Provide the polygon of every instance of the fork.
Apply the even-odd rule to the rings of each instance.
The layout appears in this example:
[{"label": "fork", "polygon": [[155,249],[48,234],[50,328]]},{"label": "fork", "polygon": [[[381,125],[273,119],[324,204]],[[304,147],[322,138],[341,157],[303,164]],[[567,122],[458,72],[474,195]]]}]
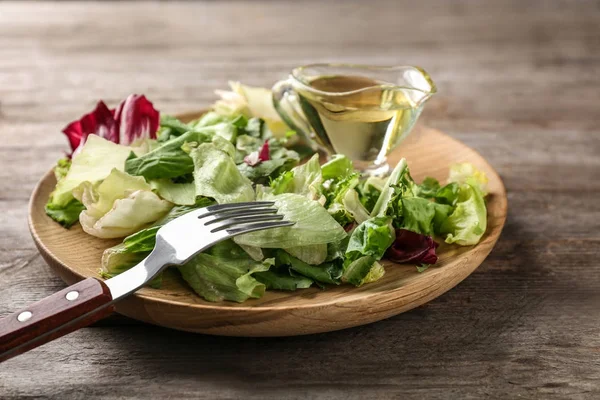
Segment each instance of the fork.
[{"label": "fork", "polygon": [[295,223],[283,220],[284,216],[277,213],[274,202],[264,201],[215,205],[191,211],[165,224],[157,231],[155,247],[151,253],[136,266],[106,281],[91,277],[81,281],[25,308],[0,319],[0,362],[27,351],[97,321],[114,312],[114,303],[135,292],[151,280],[168,266],[183,264],[202,251],[221,241],[242,234],[255,231],[293,225]]}]

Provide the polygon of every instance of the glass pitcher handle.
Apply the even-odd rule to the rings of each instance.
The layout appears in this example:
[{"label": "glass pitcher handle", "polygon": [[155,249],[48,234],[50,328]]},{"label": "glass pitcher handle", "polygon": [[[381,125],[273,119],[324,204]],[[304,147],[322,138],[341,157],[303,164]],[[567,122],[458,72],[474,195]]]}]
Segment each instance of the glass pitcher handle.
[{"label": "glass pitcher handle", "polygon": [[295,131],[299,137],[300,145],[309,147],[314,152],[319,149],[315,142],[311,141],[312,130],[301,109],[298,103],[297,95],[288,79],[278,82],[273,86],[272,91],[273,106],[279,115],[286,124]]}]

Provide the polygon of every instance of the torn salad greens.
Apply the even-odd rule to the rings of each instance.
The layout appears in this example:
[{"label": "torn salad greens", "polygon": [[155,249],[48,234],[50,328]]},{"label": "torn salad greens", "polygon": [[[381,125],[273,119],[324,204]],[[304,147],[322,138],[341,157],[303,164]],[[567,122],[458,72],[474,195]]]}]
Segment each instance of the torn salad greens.
[{"label": "torn salad greens", "polygon": [[[382,260],[415,264],[420,272],[437,262],[435,238],[462,246],[478,244],[487,227],[485,200],[487,177],[469,163],[452,166],[447,184],[443,185],[434,178],[427,178],[419,185],[412,179],[406,161],[402,159],[387,178],[362,177],[345,155],[336,155],[322,165],[317,154],[306,157],[305,149],[294,148],[293,134],[272,108],[270,91],[232,82],[232,92],[219,92],[221,97],[212,110],[196,120],[186,121],[159,114],[144,96],[131,95],[115,109],[110,109],[101,101],[92,112],[64,128],[72,149],[69,156],[59,161],[55,169],[57,184],[46,205],[46,214],[67,228],[79,221],[85,233],[101,238],[123,238],[122,243],[103,251],[101,275],[106,278],[115,276],[142,261],[153,249],[157,230],[167,222],[191,210],[209,205],[271,199],[285,219],[296,222],[293,226],[249,233],[218,244],[177,268],[182,277],[197,294],[208,301],[226,300],[239,302],[261,297],[266,290],[292,290],[346,284],[358,286],[379,280],[386,273]],[[159,276],[151,284],[159,287],[161,280]]]}]

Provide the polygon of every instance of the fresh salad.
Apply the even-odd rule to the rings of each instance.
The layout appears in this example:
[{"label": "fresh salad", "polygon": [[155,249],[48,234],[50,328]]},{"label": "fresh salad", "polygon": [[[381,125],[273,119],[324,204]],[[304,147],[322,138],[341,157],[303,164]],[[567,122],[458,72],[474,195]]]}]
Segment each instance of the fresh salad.
[{"label": "fresh salad", "polygon": [[[486,176],[468,163],[451,166],[448,181],[444,185],[429,177],[419,184],[412,180],[406,160],[401,160],[387,178],[363,177],[353,169],[351,160],[340,153],[321,165],[317,154],[306,156],[305,149],[294,150],[295,134],[279,118],[272,106],[270,91],[234,83],[231,91],[219,92],[221,99],[201,118],[187,123],[159,113],[144,96],[131,95],[115,109],[110,109],[101,100],[93,111],[64,128],[72,152],[56,164],[57,184],[46,205],[46,214],[66,228],[79,222],[86,233],[101,238],[123,238],[122,243],[103,251],[101,274],[104,278],[115,276],[142,261],[154,248],[156,231],[165,223],[193,209],[215,204],[262,200],[274,201],[281,214],[296,225],[245,234],[218,244],[177,268],[182,277],[197,294],[208,301],[228,300],[242,302],[250,298],[260,298],[266,290],[294,290],[316,286],[323,288],[344,284],[359,286],[379,280],[385,273],[381,259],[414,264],[419,272],[436,263],[437,240],[464,246],[477,244],[486,230]],[[162,279],[158,276],[151,284],[159,287]]]}]

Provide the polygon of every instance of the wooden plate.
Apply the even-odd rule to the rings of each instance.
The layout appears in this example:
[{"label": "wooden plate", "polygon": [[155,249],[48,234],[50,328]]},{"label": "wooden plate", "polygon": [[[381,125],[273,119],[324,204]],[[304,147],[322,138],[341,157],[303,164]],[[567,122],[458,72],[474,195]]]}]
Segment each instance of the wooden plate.
[{"label": "wooden plate", "polygon": [[[407,158],[413,177],[419,182],[426,176],[432,176],[442,181],[447,177],[449,165],[458,162],[471,162],[486,173],[489,178],[488,215],[488,228],[481,242],[472,248],[441,244],[438,249],[439,263],[422,273],[418,273],[414,265],[400,265],[385,261],[386,274],[380,281],[357,288],[347,285],[322,290],[313,288],[290,292],[269,291],[260,299],[247,301],[241,304],[231,302],[211,303],[198,298],[174,270],[167,272],[161,289],[144,288],[116,305],[117,312],[138,320],[176,329],[218,335],[241,336],[289,336],[331,331],[370,323],[393,316],[428,302],[455,286],[475,270],[490,252],[499,237],[506,218],[507,200],[503,184],[496,172],[479,154],[462,143],[437,130],[422,128],[411,135],[389,159],[392,166],[403,156]],[[54,175],[50,170],[39,182],[32,195],[29,211],[29,226],[35,242],[45,260],[65,282],[70,284],[90,276],[97,277],[103,250],[116,244],[120,240],[103,240],[85,234],[79,225],[66,230],[45,215],[44,206],[55,185]],[[184,118],[189,119],[196,115],[188,114]]]}]

